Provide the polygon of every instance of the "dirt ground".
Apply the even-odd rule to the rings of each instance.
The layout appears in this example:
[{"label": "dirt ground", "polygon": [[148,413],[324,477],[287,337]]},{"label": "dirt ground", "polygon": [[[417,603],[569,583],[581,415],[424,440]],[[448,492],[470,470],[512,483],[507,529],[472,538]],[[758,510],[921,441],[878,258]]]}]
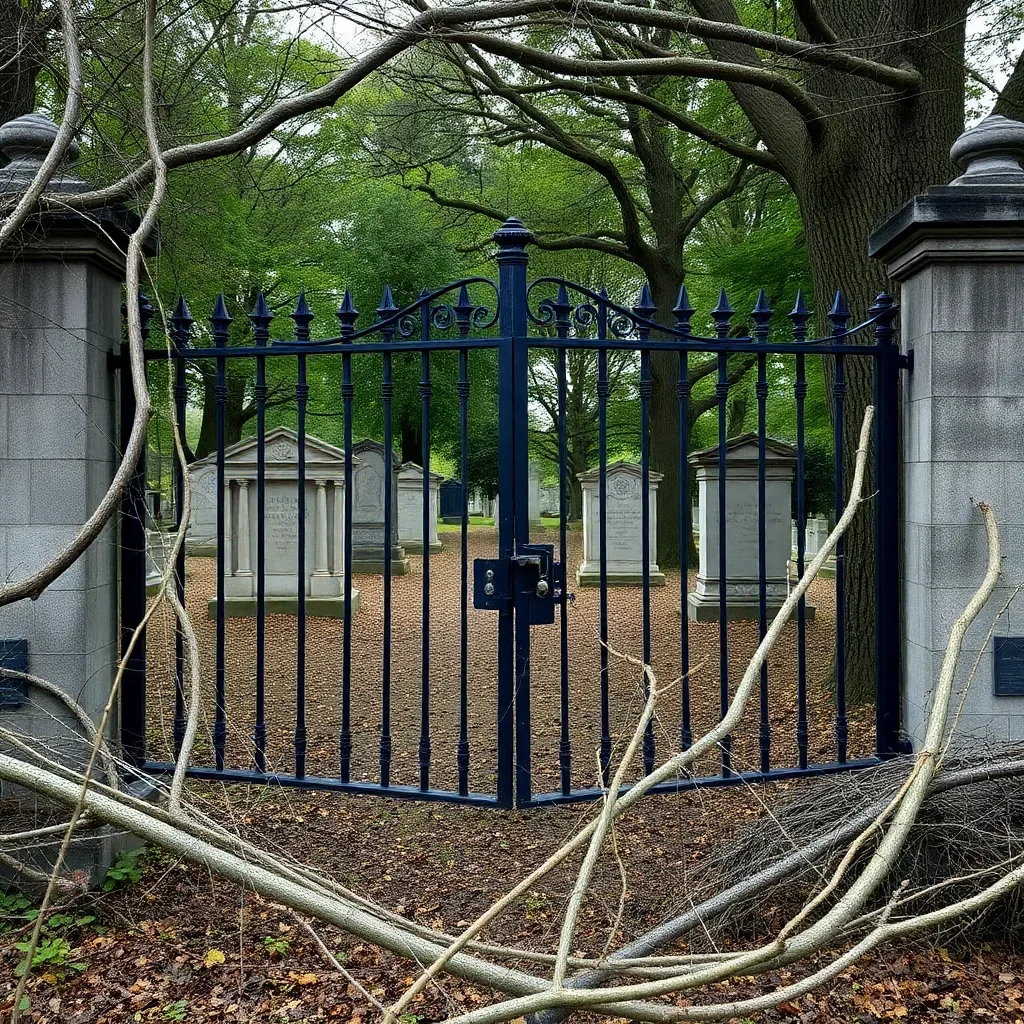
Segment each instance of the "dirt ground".
[{"label": "dirt ground", "polygon": [[[288,912],[194,865],[151,850],[106,893],[84,893],[59,911],[70,923],[48,924],[50,937],[66,942],[65,960],[33,971],[27,1021],[72,1024],[175,1021],[262,1022],[378,1019],[375,1002],[397,998],[416,972],[410,964],[329,927],[320,932],[350,975],[336,974]],[[262,786],[192,782],[189,800],[268,849],[312,865],[389,908],[444,930],[459,930],[560,845],[595,811],[592,804],[514,811]],[[620,875],[612,857],[602,862],[580,919],[578,947],[592,953],[627,940],[691,905],[694,877],[708,857],[803,782],[713,788],[650,797],[617,828],[617,848],[630,883],[620,914]],[[1024,959],[1009,947],[981,944],[968,935],[960,947],[907,946],[885,951],[843,973],[829,989],[747,1021],[822,1023],[887,1020],[1024,1020]],[[445,550],[432,558],[430,653],[432,780],[437,787],[453,787],[458,734],[459,620],[458,534],[444,534]],[[413,557],[411,574],[393,581],[394,782],[417,782],[422,592],[421,560]],[[375,779],[378,759],[383,594],[380,577],[359,576],[362,606],[354,621],[352,670],[353,778]],[[597,592],[578,589],[566,623],[569,638],[574,785],[590,786],[599,734]],[[309,773],[336,775],[341,671],[341,622],[311,618],[306,653]],[[468,684],[473,789],[493,793],[495,750],[495,619],[492,613],[470,611]],[[557,624],[534,629],[531,664],[534,790],[557,788],[559,628]],[[823,579],[811,589],[817,615],[806,634],[811,762],[834,759],[834,710],[827,683],[834,642],[833,583]],[[292,770],[296,656],[294,617],[272,616],[267,621],[267,710],[270,765]],[[255,664],[253,619],[227,621],[228,766],[251,767]],[[569,868],[553,873],[511,908],[487,933],[495,941],[550,952],[573,876]],[[169,753],[173,718],[173,634],[159,611],[148,635],[150,757]],[[795,764],[795,627],[790,624],[769,662],[773,765]],[[718,627],[691,623],[692,693],[694,732],[707,728],[718,715]],[[667,585],[652,592],[652,663],[663,685],[679,673],[679,577],[669,572]],[[211,559],[189,559],[187,604],[203,645],[206,724],[212,725],[215,630],[205,611],[215,586]],[[417,1000],[403,1024],[429,1024],[490,1001],[490,993],[447,978]],[[610,643],[629,654],[641,652],[640,591],[628,588],[609,594]],[[610,690],[614,738],[621,744],[640,708],[637,669],[613,659]],[[27,922],[0,907],[0,1010],[10,996]],[[759,905],[743,934],[694,934],[682,949],[725,947],[780,928],[789,907]],[[757,623],[732,623],[729,629],[730,681],[734,686],[757,640]],[[679,710],[677,689],[663,700],[657,731],[659,757],[678,748]],[[757,700],[735,741],[735,767],[757,767]],[[870,753],[872,713],[868,707],[851,716],[850,757]],[[790,980],[783,972],[739,981],[737,996],[770,991]],[[493,553],[494,531],[483,527],[470,534],[470,559]],[[212,764],[208,734],[197,752],[195,763]],[[579,534],[572,534],[570,578],[579,558]],[[719,766],[710,759],[700,769],[713,774]]]},{"label": "dirt ground", "polygon": [[[444,549],[430,559],[430,680],[431,786],[442,789],[456,788],[460,668],[459,533],[442,533]],[[417,785],[422,667],[422,557],[410,556],[410,574],[392,579],[392,784]],[[594,754],[600,740],[600,655],[597,589],[575,587],[574,574],[581,557],[581,533],[569,534],[569,587],[576,594],[567,614],[573,787],[593,786],[596,774]],[[352,779],[374,781],[378,778],[381,700],[384,596],[381,576],[354,576],[363,604],[353,619],[351,673]],[[337,776],[342,672],[342,621],[310,617],[307,621],[305,661],[308,742],[307,775]],[[470,593],[467,677],[471,791],[493,794],[496,780],[496,613],[474,610]],[[531,639],[532,775],[534,793],[558,790],[560,622],[533,627]],[[294,766],[296,618],[273,614],[266,621],[266,710],[269,768],[290,773]],[[835,761],[835,715],[828,680],[834,648],[834,582],[820,579],[812,586],[810,598],[817,615],[806,631],[810,762]],[[255,689],[255,619],[235,618],[226,621],[227,767],[252,768]],[[174,710],[171,616],[159,611],[148,633],[148,732],[151,760],[170,756]],[[796,624],[790,622],[768,661],[773,767],[796,765]],[[210,745],[215,667],[215,624],[207,617],[207,602],[216,595],[214,559],[188,559],[186,604],[201,638],[206,700],[205,738],[193,760],[197,765],[213,763]],[[719,704],[719,635],[717,623],[688,623],[692,676],[690,685],[693,731],[696,736],[717,721]],[[651,590],[651,663],[661,686],[679,677],[681,632],[679,574],[668,570],[666,585]],[[643,703],[638,668],[612,656],[608,681],[613,740],[626,737]],[[638,658],[642,653],[641,589],[610,588],[608,600],[610,646]],[[730,685],[734,687],[758,642],[757,622],[732,622],[728,626]],[[655,731],[659,757],[679,749],[681,687],[663,696]],[[738,771],[758,769],[757,701],[734,738],[733,765]],[[873,748],[871,708],[851,711],[849,757],[869,755]],[[494,557],[496,541],[494,528],[472,527],[469,536],[469,558]],[[716,757],[698,764],[698,774],[718,774]],[[557,542],[557,530],[537,530],[533,539]]]},{"label": "dirt ground", "polygon": [[[136,875],[105,893],[86,893],[56,909],[69,921],[91,919],[82,925],[54,923],[49,933],[67,942],[67,955],[32,972],[26,1021],[38,1024],[123,1024],[173,1021],[278,1024],[294,1021],[379,1021],[377,1005],[394,1000],[414,978],[414,966],[327,926],[318,930],[350,976],[336,973],[291,915],[244,887],[223,882],[201,868],[152,851],[141,858]],[[508,811],[350,795],[192,783],[190,800],[272,850],[317,866],[344,884],[424,924],[451,931],[462,927],[563,842],[593,808],[571,806],[529,811]],[[870,1024],[877,1021],[1024,1022],[1024,956],[1005,943],[989,943],[966,928],[959,938],[883,948],[818,991],[768,1013],[735,1019],[743,1024]],[[602,862],[580,919],[577,949],[594,953],[632,937],[689,906],[693,879],[707,857],[794,787],[792,783],[653,796],[620,824],[616,843],[630,882],[618,928],[619,876],[611,857]],[[554,949],[571,875],[559,870],[518,901],[487,931],[491,940],[547,952]],[[446,977],[414,1002],[401,1024],[431,1024],[491,1001],[489,992]],[[693,933],[679,951],[746,946],[783,925],[790,907],[765,903],[756,908],[743,933]],[[0,1013],[9,1010],[19,952],[29,922],[0,912]],[[722,984],[688,998],[701,1003],[770,992],[800,976],[793,970],[740,979],[728,993]],[[580,1014],[579,1024],[596,1024],[598,1018]]]}]

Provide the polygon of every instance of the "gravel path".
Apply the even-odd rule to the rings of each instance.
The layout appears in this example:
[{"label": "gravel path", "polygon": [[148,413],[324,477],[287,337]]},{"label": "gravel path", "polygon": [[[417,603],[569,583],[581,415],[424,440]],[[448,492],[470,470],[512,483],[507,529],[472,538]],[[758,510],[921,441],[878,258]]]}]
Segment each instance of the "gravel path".
[{"label": "gravel path", "polygon": [[[455,788],[459,701],[459,534],[444,533],[444,551],[431,557],[430,693],[431,697],[432,786]],[[422,558],[411,556],[411,573],[392,582],[392,783],[417,785],[421,670]],[[377,779],[383,627],[383,580],[378,576],[357,576],[363,606],[352,621],[352,779]],[[577,597],[567,616],[571,689],[570,718],[574,787],[594,784],[594,754],[600,738],[599,693],[598,591],[570,585]],[[307,620],[306,664],[308,749],[307,774],[336,776],[342,666],[342,621],[312,618]],[[470,602],[468,680],[471,790],[489,793],[494,791],[496,747],[496,614],[473,610]],[[531,676],[534,792],[558,789],[560,625],[533,627],[531,650]],[[293,769],[296,658],[295,617],[274,615],[266,618],[266,695],[269,766],[285,772]],[[807,630],[807,668],[811,763],[834,760],[834,712],[826,683],[834,647],[834,584],[821,579],[810,590],[818,614]],[[251,768],[255,681],[255,619],[226,620],[226,681],[228,716],[227,767]],[[156,613],[148,634],[148,692],[150,757],[168,756],[173,718],[173,635],[166,607]],[[769,660],[773,766],[796,765],[796,625],[791,622]],[[189,558],[186,603],[200,637],[203,656],[204,736],[192,761],[212,765],[208,733],[212,726],[215,626],[207,616],[207,601],[216,594],[213,559]],[[689,623],[691,666],[703,665],[690,682],[694,734],[707,728],[718,718],[718,623]],[[652,665],[662,686],[680,674],[679,577],[670,570],[665,587],[652,589]],[[641,589],[619,588],[609,591],[610,643],[616,650],[641,655]],[[641,707],[638,668],[613,658],[609,675],[613,739],[623,741]],[[729,623],[730,684],[735,685],[757,643],[757,622]],[[663,697],[655,733],[659,758],[679,748],[679,688]],[[756,698],[734,740],[733,764],[738,769],[757,769],[758,704]],[[871,752],[873,709],[861,708],[851,714],[849,757]],[[494,556],[497,537],[493,528],[475,527],[470,530],[470,558]],[[570,533],[570,580],[580,559],[580,533]],[[715,774],[718,764],[709,758],[697,766],[703,774]],[[557,530],[540,530],[535,539],[557,541]]]}]

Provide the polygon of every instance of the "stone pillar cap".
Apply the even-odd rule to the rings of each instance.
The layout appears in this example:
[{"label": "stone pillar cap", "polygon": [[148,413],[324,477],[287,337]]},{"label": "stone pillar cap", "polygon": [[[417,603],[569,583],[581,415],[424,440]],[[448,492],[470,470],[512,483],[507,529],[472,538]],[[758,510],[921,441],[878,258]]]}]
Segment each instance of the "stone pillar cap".
[{"label": "stone pillar cap", "polygon": [[[30,184],[57,137],[59,126],[45,114],[33,113],[15,118],[0,126],[0,153],[8,162],[0,171],[0,193],[21,192]],[[66,156],[65,167],[54,174],[47,187],[48,191],[74,193],[86,191],[87,185],[82,179],[67,169],[67,165],[76,162],[80,151],[78,143],[73,139]]]},{"label": "stone pillar cap", "polygon": [[1024,155],[1024,123],[996,114],[990,114],[977,124],[963,133],[954,143],[950,151],[951,160],[965,168],[965,173],[951,182],[951,186],[1000,185],[1024,185],[1024,169],[1020,166]]}]

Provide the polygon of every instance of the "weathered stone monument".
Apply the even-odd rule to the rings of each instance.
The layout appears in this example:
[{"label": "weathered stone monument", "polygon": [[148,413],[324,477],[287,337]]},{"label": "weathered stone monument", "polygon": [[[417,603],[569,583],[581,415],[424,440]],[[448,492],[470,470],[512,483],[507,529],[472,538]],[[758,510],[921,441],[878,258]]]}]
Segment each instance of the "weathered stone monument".
[{"label": "weathered stone monument", "polygon": [[[423,549],[423,468],[412,462],[406,462],[398,470],[398,538],[404,550],[409,553],[421,553]],[[439,487],[444,478],[441,474],[429,473],[429,551],[434,552],[440,551],[442,547],[437,531]]]},{"label": "weathered stone monument", "polygon": [[[119,378],[113,370],[122,342],[121,308],[127,233],[133,226],[125,210],[103,209],[80,214],[55,206],[36,217],[3,248],[0,270],[0,476],[3,482],[0,509],[0,578],[13,585],[34,574],[75,538],[111,484],[118,462],[116,408]],[[82,556],[34,598],[14,602],[0,609],[0,658],[5,666],[42,677],[70,696],[97,723],[110,695],[118,659],[118,524],[111,518]],[[27,735],[45,754],[80,770],[88,759],[90,740],[64,702],[21,681],[0,678],[0,724],[14,733]],[[23,191],[33,179],[57,136],[58,126],[46,116],[31,113],[0,126],[0,192],[6,200]],[[125,841],[104,828],[72,844],[63,866],[98,879]],[[130,500],[136,513],[121,539],[137,553],[140,591],[144,586],[145,512],[144,481],[134,480]],[[49,181],[48,192],[83,192],[87,186],[66,164]],[[0,796],[23,800],[29,810],[40,798],[0,783]],[[53,843],[20,855],[38,863],[54,855],[60,836]],[[124,757],[137,758],[144,736],[125,737]],[[108,738],[117,741],[117,713],[108,723]],[[78,158],[78,143],[71,143],[68,164]]]},{"label": "weathered stone monument", "polygon": [[[175,536],[174,532],[168,532],[155,528],[147,528],[146,533],[147,564],[146,585],[147,595],[152,595],[157,592],[172,549]],[[173,587],[173,576],[170,583]]]},{"label": "weathered stone monument", "polygon": [[528,473],[528,514],[531,527],[541,527],[541,487],[539,466],[530,461]]},{"label": "weathered stone monument", "polygon": [[[806,519],[805,526],[805,539],[804,562],[806,567],[823,546],[830,533],[828,520],[822,517],[814,517]],[[797,570],[798,546],[798,529],[796,520],[791,520],[791,569],[794,576]],[[818,572],[819,578],[835,578],[835,558],[833,553]]]},{"label": "weathered stone monument", "polygon": [[[759,549],[758,438],[751,432],[726,441],[726,569],[725,592],[728,619],[757,619],[759,615],[760,571]],[[791,550],[790,530],[792,491],[797,452],[792,446],[770,438],[766,442],[765,500],[766,559],[765,564],[767,608],[770,617],[782,605],[788,593],[788,566]],[[717,445],[691,454],[688,461],[697,467],[699,515],[698,569],[695,591],[688,594],[687,613],[695,621],[717,621],[719,617],[719,541],[721,522],[719,507],[719,449]],[[814,608],[807,606],[809,617]]]},{"label": "weathered stone monument", "polygon": [[[608,586],[640,586],[643,581],[642,516],[642,471],[639,465],[620,461],[606,466],[607,510],[605,516],[607,552],[606,565]],[[601,514],[599,469],[577,474],[582,486],[583,504],[583,560],[576,572],[578,586],[599,586],[601,563],[600,528]],[[662,586],[666,580],[657,563],[657,488],[663,474],[649,471],[649,543],[648,560],[650,585]]]},{"label": "weathered stone monument", "polygon": [[217,481],[216,456],[209,456],[193,462],[189,469],[191,489],[191,501],[188,532],[186,540],[186,551],[188,555],[212,557],[216,555],[216,497]]},{"label": "weathered stone monument", "polygon": [[[900,341],[904,352],[913,352],[913,372],[904,377],[903,522],[904,580],[903,603],[904,728],[915,745],[922,741],[932,694],[952,625],[983,578],[988,556],[983,520],[974,502],[990,502],[998,520],[1003,558],[1002,579],[965,638],[952,701],[956,708],[977,658],[981,660],[958,717],[957,734],[988,740],[1024,739],[1024,595],[1011,598],[1024,573],[1024,365],[1021,346],[1024,315],[1024,124],[993,114],[963,134],[951,148],[952,161],[967,169],[948,186],[934,187],[910,200],[873,233],[869,251],[900,284]],[[995,637],[986,637],[995,622]]]},{"label": "weathered stone monument", "polygon": [[400,460],[392,456],[391,517],[391,535],[385,544],[385,450],[383,444],[371,439],[365,439],[352,447],[353,456],[358,459],[358,468],[353,472],[352,557],[353,573],[382,574],[384,570],[384,559],[390,557],[392,575],[403,575],[408,572],[409,562],[399,540],[398,525],[398,476]]},{"label": "weathered stone monument", "polygon": [[[303,582],[306,615],[338,618],[344,614],[345,590],[343,552],[344,532],[344,452],[308,434],[305,439],[305,570]],[[264,587],[267,614],[297,614],[299,583],[298,569],[298,436],[294,430],[279,426],[266,433],[264,481],[265,563]],[[258,538],[257,439],[250,437],[224,450],[225,614],[232,617],[256,615]],[[352,591],[353,612],[358,609],[360,598],[357,590]],[[216,598],[209,602],[209,617],[216,616]]]}]

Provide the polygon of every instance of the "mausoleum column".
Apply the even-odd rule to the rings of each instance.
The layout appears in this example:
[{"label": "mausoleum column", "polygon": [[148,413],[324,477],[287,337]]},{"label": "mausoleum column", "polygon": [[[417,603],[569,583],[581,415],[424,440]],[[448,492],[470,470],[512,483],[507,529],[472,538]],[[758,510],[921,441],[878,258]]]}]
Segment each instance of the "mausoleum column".
[{"label": "mausoleum column", "polygon": [[225,572],[227,576],[235,575],[232,538],[235,519],[233,512],[233,498],[235,491],[230,480],[225,480],[224,515],[225,519],[223,532],[225,548],[224,559]]},{"label": "mausoleum column", "polygon": [[237,575],[251,575],[249,540],[249,499],[248,495],[249,481],[241,478],[238,483],[237,501],[238,505],[237,524],[238,546],[238,564]]},{"label": "mausoleum column", "polygon": [[[912,357],[912,370],[904,378],[902,466],[904,495],[902,616],[903,726],[915,746],[923,737],[934,686],[952,625],[983,578],[987,561],[985,529],[975,502],[989,502],[998,521],[1004,558],[1002,580],[965,638],[952,706],[957,707],[976,658],[981,660],[958,720],[958,734],[990,741],[1024,738],[1024,638],[1024,596],[1015,597],[1004,615],[995,617],[1024,577],[1024,273],[1024,124],[992,115],[957,139],[950,156],[967,171],[948,185],[935,187],[912,199],[872,234],[870,252],[900,285],[900,347]],[[995,621],[994,638],[986,638]]]},{"label": "mausoleum column", "polygon": [[333,558],[333,574],[337,576],[343,575],[344,541],[344,491],[339,480],[335,480],[332,487],[334,502]]},{"label": "mausoleum column", "polygon": [[320,575],[329,575],[328,554],[327,502],[326,489],[326,480],[319,478],[316,482],[316,512],[315,535],[315,574]]}]

